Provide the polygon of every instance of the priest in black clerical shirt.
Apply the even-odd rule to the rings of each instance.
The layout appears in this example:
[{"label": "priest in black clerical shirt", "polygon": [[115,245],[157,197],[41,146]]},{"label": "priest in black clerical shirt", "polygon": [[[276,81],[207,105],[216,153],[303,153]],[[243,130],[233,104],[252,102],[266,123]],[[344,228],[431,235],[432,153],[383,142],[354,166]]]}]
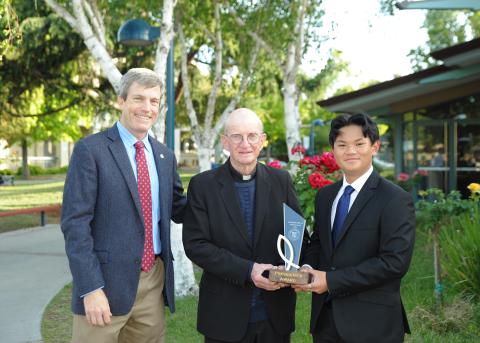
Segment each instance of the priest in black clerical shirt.
[{"label": "priest in black clerical shirt", "polygon": [[205,337],[205,342],[247,342],[277,343],[290,342],[290,334],[295,330],[295,293],[289,286],[273,282],[262,276],[264,271],[284,264],[277,251],[276,244],[279,234],[283,234],[283,203],[297,212],[302,213],[288,172],[266,166],[256,161],[266,139],[261,121],[252,110],[241,108],[232,112],[226,120],[222,144],[230,154],[229,160],[217,169],[204,172],[192,178],[188,190],[188,202],[183,229],[183,242],[188,257],[203,269],[199,298],[197,328]]}]

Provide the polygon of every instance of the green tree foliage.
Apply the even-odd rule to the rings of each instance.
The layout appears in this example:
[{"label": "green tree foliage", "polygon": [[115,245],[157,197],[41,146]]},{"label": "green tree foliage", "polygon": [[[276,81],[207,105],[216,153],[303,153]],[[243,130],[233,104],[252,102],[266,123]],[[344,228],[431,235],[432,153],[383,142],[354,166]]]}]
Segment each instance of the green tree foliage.
[{"label": "green tree foliage", "polygon": [[[427,29],[429,39],[425,46],[419,47],[410,51],[409,55],[413,66],[416,71],[424,69],[434,65],[439,62],[430,57],[431,52],[470,40],[473,35],[474,38],[480,36],[480,12],[467,10],[439,10],[433,9],[427,11],[423,27]],[[380,0],[382,10],[384,13],[393,15],[399,10],[394,7],[397,0]]]},{"label": "green tree foliage", "polygon": [[21,143],[23,154],[24,176],[28,178],[27,153],[27,146],[33,142],[47,140],[55,141],[64,140],[76,140],[89,131],[92,127],[93,115],[104,108],[104,96],[101,79],[92,67],[93,65],[80,38],[59,18],[50,11],[43,2],[31,2],[12,0],[3,11],[8,14],[0,20],[2,40],[8,42],[2,45],[0,60],[0,81],[2,85],[0,89],[0,137],[10,144]]},{"label": "green tree foliage", "polygon": [[[57,140],[70,138],[75,139],[82,135],[81,126],[89,126],[86,111],[94,104],[86,95],[96,80],[95,73],[90,73],[90,64],[84,53],[84,47],[78,36],[72,33],[62,21],[47,10],[42,2],[33,7],[30,2],[12,1],[12,7],[18,18],[18,34],[22,37],[11,42],[9,48],[4,50],[0,62],[0,79],[2,86],[0,93],[1,104],[0,121],[1,136],[11,144],[26,138],[29,142],[47,139]],[[7,26],[2,26],[4,33]]]}]

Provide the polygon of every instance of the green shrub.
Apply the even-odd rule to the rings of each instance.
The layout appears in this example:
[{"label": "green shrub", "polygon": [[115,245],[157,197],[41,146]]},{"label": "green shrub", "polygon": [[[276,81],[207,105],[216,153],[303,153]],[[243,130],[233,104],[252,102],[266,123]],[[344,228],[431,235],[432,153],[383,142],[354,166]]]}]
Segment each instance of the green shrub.
[{"label": "green shrub", "polygon": [[15,172],[9,169],[2,169],[4,170],[0,170],[0,175],[15,175]]},{"label": "green shrub", "polygon": [[451,281],[458,290],[466,294],[471,295],[480,300],[480,214],[479,203],[471,201],[472,207],[471,211],[461,214],[456,217],[452,218],[452,225],[447,229],[442,230],[440,234],[440,241],[443,251],[443,257],[442,266],[447,278]]},{"label": "green shrub", "polygon": [[[30,176],[31,175],[45,175],[46,173],[45,169],[39,166],[33,165],[29,165]],[[16,175],[21,176],[23,173],[23,167],[19,167],[17,171]]]},{"label": "green shrub", "polygon": [[[68,166],[61,167],[45,168],[35,165],[29,165],[30,173],[30,175],[36,176],[41,175],[47,175],[64,174],[67,172]],[[23,167],[19,167],[16,173],[16,175],[21,176],[23,172]],[[12,174],[13,176],[13,171]]]},{"label": "green shrub", "polygon": [[67,173],[68,167],[69,166],[62,166],[64,167],[49,168],[45,170],[46,174],[54,175],[59,174],[63,174]]}]

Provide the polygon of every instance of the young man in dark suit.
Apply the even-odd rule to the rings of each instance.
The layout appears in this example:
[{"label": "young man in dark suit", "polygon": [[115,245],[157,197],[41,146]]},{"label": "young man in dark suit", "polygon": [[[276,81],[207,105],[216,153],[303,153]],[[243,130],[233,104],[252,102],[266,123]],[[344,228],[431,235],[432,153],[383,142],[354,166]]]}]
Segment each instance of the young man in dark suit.
[{"label": "young man in dark suit", "polygon": [[266,166],[256,161],[266,137],[261,122],[255,113],[247,109],[237,109],[230,114],[226,122],[222,141],[224,148],[230,152],[230,159],[219,168],[202,173],[192,178],[189,184],[187,208],[183,230],[183,241],[187,256],[203,269],[199,295],[197,327],[207,343],[231,342],[254,343],[288,343],[295,324],[295,293],[290,287],[270,281],[262,275],[263,271],[284,264],[277,251],[276,244],[279,234],[283,234],[283,202],[300,214],[300,207],[288,172]]},{"label": "young man in dark suit", "polygon": [[400,281],[407,271],[411,260],[415,233],[415,216],[412,196],[379,175],[372,167],[372,160],[380,148],[379,132],[376,124],[366,114],[340,115],[332,121],[329,139],[336,160],[344,174],[343,180],[321,189],[317,194],[315,206],[315,227],[303,261],[306,270],[313,275],[313,282],[304,286],[296,286],[296,290],[313,292],[311,320],[310,327],[314,342],[353,342],[372,343],[403,342],[405,332],[410,332],[400,293]]},{"label": "young man in dark suit", "polygon": [[165,303],[174,311],[174,290],[173,267],[170,243],[170,220],[182,221],[186,202],[181,182],[176,170],[176,160],[172,152],[147,133],[157,119],[160,99],[160,79],[153,71],[143,68],[135,68],[130,70],[121,78],[118,104],[122,112],[119,121],[110,129],[90,136],[77,142],[70,163],[65,184],[62,211],[61,227],[65,237],[65,244],[73,279],[72,307],[74,314],[72,341],[76,343],[100,342],[155,342],[161,343],[165,341]]}]

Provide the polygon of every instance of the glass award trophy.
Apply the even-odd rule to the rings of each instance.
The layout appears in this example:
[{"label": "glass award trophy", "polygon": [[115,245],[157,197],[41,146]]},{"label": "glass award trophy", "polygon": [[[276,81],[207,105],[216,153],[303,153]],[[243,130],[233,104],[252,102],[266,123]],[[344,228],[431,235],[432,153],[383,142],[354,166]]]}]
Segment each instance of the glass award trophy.
[{"label": "glass award trophy", "polygon": [[[300,267],[299,264],[302,244],[304,235],[305,225],[305,219],[287,205],[284,202],[283,206],[284,220],[284,235],[280,234],[277,240],[277,249],[280,256],[285,263],[285,269],[271,269],[268,276],[269,280],[276,282],[291,284],[306,284],[310,282],[311,275],[307,272],[299,271]],[[282,249],[282,241],[284,244],[284,249]]]}]

